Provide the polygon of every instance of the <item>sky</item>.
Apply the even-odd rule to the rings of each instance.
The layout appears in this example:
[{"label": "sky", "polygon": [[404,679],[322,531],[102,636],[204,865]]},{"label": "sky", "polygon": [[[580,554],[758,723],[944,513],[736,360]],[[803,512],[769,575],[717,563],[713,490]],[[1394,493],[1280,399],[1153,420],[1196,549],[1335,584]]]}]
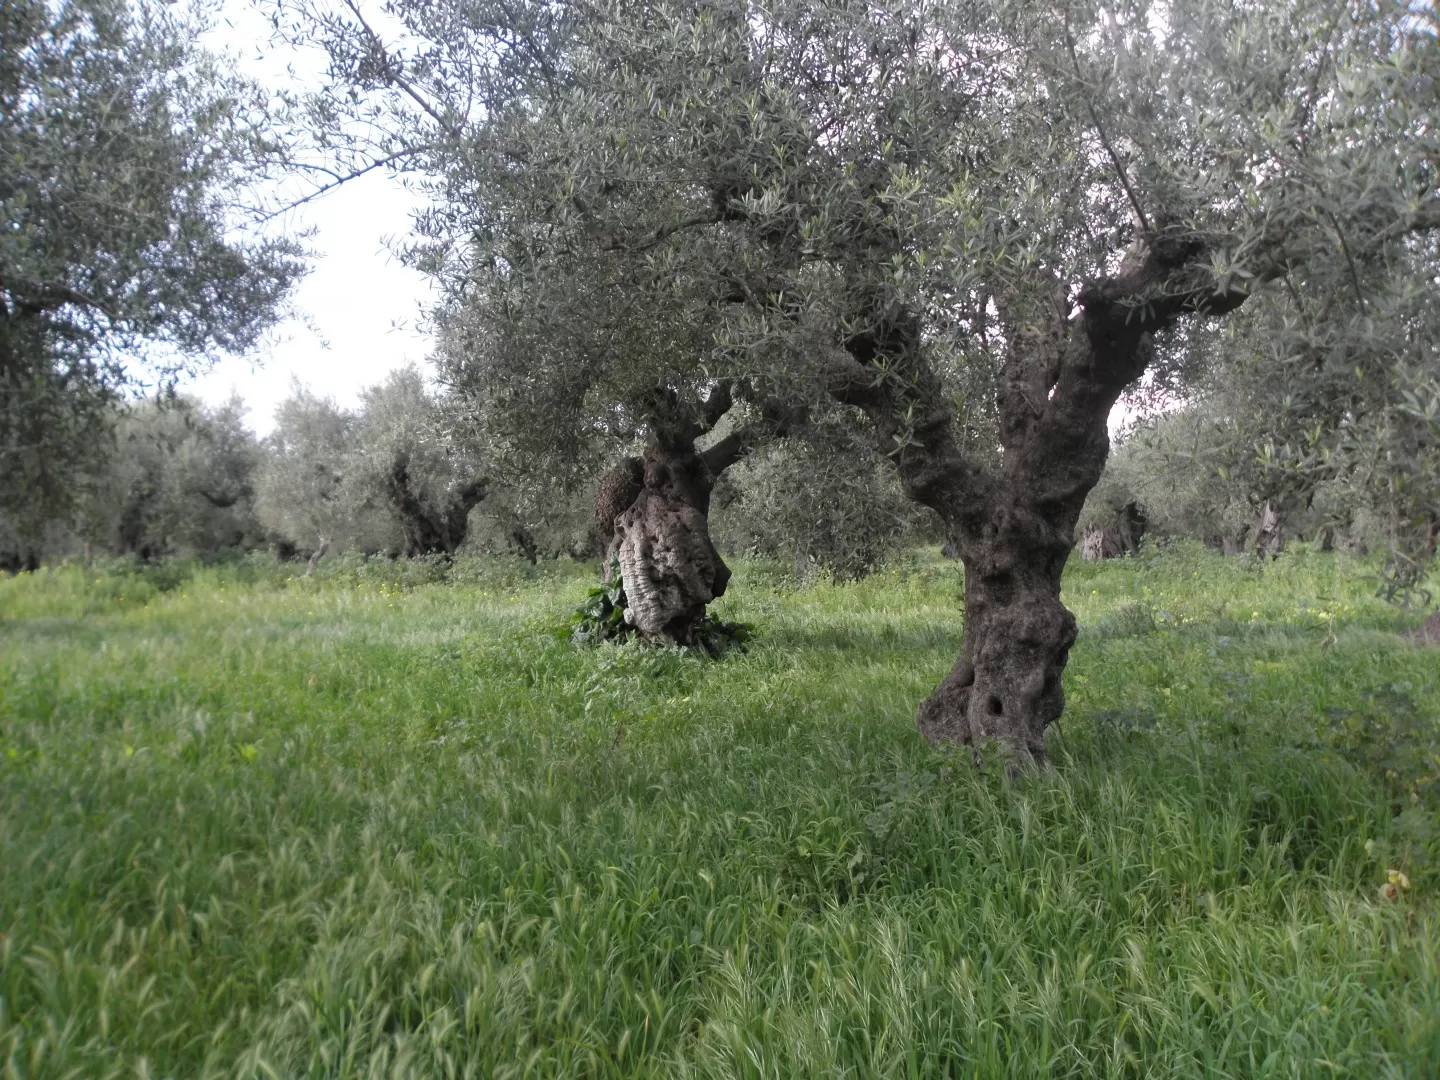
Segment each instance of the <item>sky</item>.
[{"label": "sky", "polygon": [[[215,404],[238,392],[250,409],[248,423],[263,436],[273,427],[274,408],[289,394],[292,378],[347,408],[357,404],[360,390],[382,381],[392,371],[413,362],[425,370],[430,343],[416,327],[429,290],[424,276],[401,265],[387,250],[387,241],[406,237],[416,199],[397,180],[376,173],[365,176],[285,215],[275,224],[289,234],[312,228],[307,245],[313,252],[312,269],[293,295],[296,317],[282,323],[255,354],[224,359],[209,371],[179,388]],[[270,45],[268,24],[250,9],[248,0],[226,0],[225,17],[208,38],[209,48],[231,53],[244,73],[273,85],[277,79],[300,85],[318,71],[317,59]]]}]

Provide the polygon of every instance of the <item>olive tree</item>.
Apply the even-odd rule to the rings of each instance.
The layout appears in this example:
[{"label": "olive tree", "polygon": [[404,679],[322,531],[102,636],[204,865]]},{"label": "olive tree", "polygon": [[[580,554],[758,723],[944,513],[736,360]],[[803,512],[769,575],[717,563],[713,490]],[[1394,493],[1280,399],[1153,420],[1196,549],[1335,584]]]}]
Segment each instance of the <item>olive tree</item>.
[{"label": "olive tree", "polygon": [[117,554],[131,554],[146,559],[172,554],[207,554],[258,545],[262,531],[253,511],[253,479],[261,456],[258,441],[245,424],[245,408],[237,398],[215,408],[184,397],[138,402],[125,407],[114,426],[113,441],[103,469],[89,478],[78,511],[78,532],[86,541]]},{"label": "olive tree", "polygon": [[295,244],[248,233],[237,203],[261,165],[256,150],[264,135],[263,98],[197,45],[205,24],[175,5],[126,0],[8,0],[0,9],[0,511],[21,525],[61,514],[73,500],[77,473],[95,465],[96,431],[114,415],[109,406],[142,379],[162,380],[218,352],[247,350],[273,321],[302,269]]},{"label": "olive tree", "polygon": [[310,552],[308,574],[332,547],[369,552],[399,550],[400,532],[391,514],[356,495],[345,479],[357,452],[356,417],[327,398],[319,398],[297,383],[288,398],[276,409],[274,430],[263,442],[263,459],[255,480],[255,510],[261,522],[294,549]]},{"label": "olive tree", "polygon": [[804,424],[804,408],[767,394],[763,378],[729,370],[716,345],[722,311],[691,277],[657,288],[656,265],[644,255],[586,257],[568,238],[520,227],[495,239],[494,257],[467,270],[469,289],[439,314],[441,376],[467,404],[510,485],[564,491],[594,479],[596,462],[620,459],[596,480],[591,542],[606,571],[618,564],[629,599],[628,615],[642,632],[688,643],[709,602],[723,594],[731,573],[711,541],[708,522],[711,494],[723,474],[755,448]]},{"label": "olive tree", "polygon": [[[312,112],[329,142],[360,161],[390,156],[428,177],[434,207],[421,218],[412,256],[456,303],[516,283],[553,296],[573,269],[622,263],[644,269],[606,292],[642,312],[677,289],[717,309],[716,350],[694,356],[693,379],[754,376],[803,402],[827,397],[850,408],[894,467],[907,497],[937,513],[965,568],[965,630],[956,666],[919,709],[918,725],[933,740],[1000,743],[1015,765],[1045,760],[1044,731],[1063,711],[1062,675],[1077,629],[1059,591],[1082,506],[1105,466],[1110,409],[1157,361],[1156,338],[1233,313],[1258,293],[1436,226],[1431,115],[1438,54],[1429,15],[1392,2],[1346,8],[1318,0],[1255,6],[1211,2],[1042,5],[1025,0],[696,2],[473,2],[455,7],[397,0],[386,9],[405,29],[392,45],[356,5],[285,7],[296,35],[329,48],[335,80]],[[945,376],[954,356],[986,400],[957,403]]]},{"label": "olive tree", "polygon": [[353,434],[353,447],[344,465],[343,484],[354,507],[382,507],[400,529],[402,555],[452,554],[466,540],[470,511],[486,497],[489,484],[479,457],[451,435],[455,425],[446,412],[445,403],[428,390],[419,371],[412,366],[393,372],[385,382],[364,391]]}]

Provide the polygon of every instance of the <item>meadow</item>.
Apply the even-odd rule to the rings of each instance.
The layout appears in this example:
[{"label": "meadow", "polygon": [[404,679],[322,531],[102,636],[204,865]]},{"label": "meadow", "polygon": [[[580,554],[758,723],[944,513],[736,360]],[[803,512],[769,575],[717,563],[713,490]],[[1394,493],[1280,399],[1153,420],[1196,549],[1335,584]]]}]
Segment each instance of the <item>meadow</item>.
[{"label": "meadow", "polygon": [[1372,562],[1300,549],[1270,564],[1184,547],[1101,565],[1072,563],[1064,595],[1082,626],[1066,677],[1069,711],[1050,737],[1054,769],[1010,782],[996,765],[929,748],[913,728],[914,707],[953,662],[961,631],[960,568],[921,552],[862,582],[795,587],[777,566],[742,560],[719,614],[751,625],[753,641],[718,660],[635,645],[576,647],[554,633],[591,584],[589,567],[475,561],[407,565],[339,559],[308,580],[279,562],[56,569],[0,580],[0,1076],[11,1077],[1419,1077],[1440,1075],[1440,655],[1397,636],[1419,620],[1375,599]]}]

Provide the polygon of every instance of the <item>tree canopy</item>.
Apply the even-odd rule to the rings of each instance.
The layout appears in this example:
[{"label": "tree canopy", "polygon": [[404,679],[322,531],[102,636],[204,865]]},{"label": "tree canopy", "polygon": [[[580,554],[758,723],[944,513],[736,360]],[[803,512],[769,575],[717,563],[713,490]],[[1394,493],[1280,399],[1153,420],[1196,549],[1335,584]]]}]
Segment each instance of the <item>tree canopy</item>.
[{"label": "tree canopy", "polygon": [[0,509],[16,523],[39,522],[68,504],[76,467],[100,445],[96,429],[115,394],[146,376],[159,380],[220,351],[244,351],[277,317],[303,265],[293,242],[248,234],[237,211],[264,134],[264,99],[198,45],[204,22],[178,6],[119,0],[14,0],[0,10],[0,409]]}]

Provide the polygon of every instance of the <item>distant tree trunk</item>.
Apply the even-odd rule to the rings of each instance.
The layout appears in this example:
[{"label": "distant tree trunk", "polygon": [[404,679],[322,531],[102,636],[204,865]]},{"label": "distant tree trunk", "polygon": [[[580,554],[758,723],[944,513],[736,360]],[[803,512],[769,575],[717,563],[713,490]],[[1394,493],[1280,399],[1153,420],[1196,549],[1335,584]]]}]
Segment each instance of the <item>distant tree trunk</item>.
[{"label": "distant tree trunk", "polygon": [[32,548],[24,552],[16,551],[7,551],[0,555],[0,572],[7,572],[14,575],[26,572],[33,572],[39,570],[40,562],[37,552]]},{"label": "distant tree trunk", "polygon": [[323,536],[319,537],[317,546],[309,558],[307,564],[307,568],[303,576],[308,577],[313,573],[320,561],[328,551],[330,546],[330,538]]},{"label": "distant tree trunk", "polygon": [[1241,525],[1234,532],[1223,535],[1221,539],[1221,546],[1223,554],[1232,556],[1242,554],[1245,549],[1246,542],[1250,532],[1250,525]]},{"label": "distant tree trunk", "polygon": [[1132,499],[1116,511],[1114,519],[1107,525],[1087,528],[1081,538],[1080,551],[1082,559],[1089,560],[1111,559],[1127,555],[1137,555],[1148,522]]},{"label": "distant tree trunk", "polygon": [[1267,500],[1262,509],[1256,533],[1256,550],[1259,555],[1274,558],[1284,551],[1285,541],[1284,529],[1287,515],[1272,502]]},{"label": "distant tree trunk", "polygon": [[401,453],[395,457],[386,480],[386,493],[388,500],[400,523],[402,538],[402,555],[407,558],[430,554],[452,554],[464,541],[468,532],[468,520],[471,510],[485,498],[488,484],[483,478],[452,486],[446,493],[443,504],[437,507],[428,507],[412,489],[409,471],[409,455]]},{"label": "distant tree trunk", "polygon": [[509,534],[510,541],[526,560],[532,565],[537,564],[538,546],[533,535],[524,525],[517,522],[510,527]]}]

